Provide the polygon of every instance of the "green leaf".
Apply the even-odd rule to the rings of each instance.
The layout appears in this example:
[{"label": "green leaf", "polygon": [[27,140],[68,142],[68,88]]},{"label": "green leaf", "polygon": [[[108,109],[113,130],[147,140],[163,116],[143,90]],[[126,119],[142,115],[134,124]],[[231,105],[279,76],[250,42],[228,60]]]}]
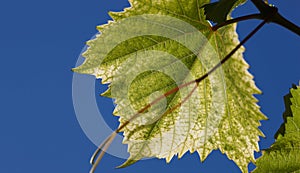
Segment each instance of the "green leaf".
[{"label": "green leaf", "polygon": [[254,173],[267,173],[265,172],[288,173],[286,172],[296,173],[300,172],[300,87],[295,86],[291,89],[289,94],[285,96],[284,101],[285,99],[286,110],[283,115],[284,119],[284,123],[280,128],[276,136],[276,140],[274,144],[268,149],[264,151],[262,156],[258,159],[256,163],[257,167],[254,171]]},{"label": "green leaf", "polygon": [[[202,162],[214,150],[218,149],[236,163],[243,172],[247,172],[247,165],[254,160],[254,151],[259,151],[258,140],[263,134],[258,128],[261,120],[266,119],[260,111],[253,94],[261,93],[254,83],[253,76],[246,70],[250,67],[244,60],[242,55],[244,48],[239,49],[228,62],[203,81],[197,85],[189,85],[174,91],[174,89],[200,77],[208,71],[232,50],[239,43],[235,25],[227,26],[213,32],[209,23],[205,20],[204,11],[200,7],[209,2],[205,0],[180,1],[176,0],[163,1],[157,0],[130,0],[131,6],[122,12],[115,12],[109,13],[114,21],[98,27],[100,32],[95,39],[88,42],[89,49],[84,53],[85,61],[82,65],[74,69],[75,72],[94,75],[98,78],[102,78],[102,83],[109,83],[109,89],[101,95],[114,98],[117,106],[113,113],[120,117],[120,126],[130,120],[123,130],[124,139],[123,143],[128,145],[130,156],[121,167],[127,166],[145,157],[165,158],[168,163],[176,154],[180,158],[188,151],[193,152],[197,151]],[[148,110],[132,121],[131,117],[161,95],[173,90],[173,94],[168,94],[165,98],[158,100]]]},{"label": "green leaf", "polygon": [[206,19],[212,21],[216,23],[222,23],[227,20],[227,18],[230,12],[239,5],[240,5],[246,2],[248,0],[219,0],[218,2],[208,3],[210,4],[205,4],[203,7],[205,11]]}]

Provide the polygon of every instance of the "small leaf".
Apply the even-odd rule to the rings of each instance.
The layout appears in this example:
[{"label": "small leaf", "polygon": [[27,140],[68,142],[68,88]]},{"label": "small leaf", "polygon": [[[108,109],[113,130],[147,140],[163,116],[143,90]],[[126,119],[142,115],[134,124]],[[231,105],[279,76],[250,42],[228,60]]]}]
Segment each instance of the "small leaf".
[{"label": "small leaf", "polygon": [[268,149],[264,151],[262,156],[258,159],[256,163],[257,167],[254,171],[254,173],[264,173],[268,172],[273,173],[285,173],[289,172],[294,173],[300,173],[300,87],[295,86],[291,89],[289,94],[285,96],[285,100],[286,110],[283,115],[284,119],[284,123],[277,134],[275,143]]},{"label": "small leaf", "polygon": [[219,24],[224,22],[225,20],[226,22],[227,17],[231,10],[235,8],[237,6],[247,1],[248,0],[219,0],[218,2],[208,3],[210,4],[205,4],[203,7],[205,11],[206,19],[214,22]]}]

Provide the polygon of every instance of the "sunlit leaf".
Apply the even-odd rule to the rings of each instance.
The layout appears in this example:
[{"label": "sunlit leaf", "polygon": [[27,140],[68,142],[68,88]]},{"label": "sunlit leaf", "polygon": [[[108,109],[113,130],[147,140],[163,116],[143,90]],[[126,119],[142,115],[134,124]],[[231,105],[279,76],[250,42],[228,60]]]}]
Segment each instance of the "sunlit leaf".
[{"label": "sunlit leaf", "polygon": [[[113,113],[119,117],[120,125],[131,119],[133,115],[142,109],[155,99],[179,86],[198,78],[219,62],[221,58],[226,56],[239,42],[234,25],[227,26],[213,32],[210,25],[205,19],[204,10],[199,8],[210,1],[204,0],[179,1],[171,0],[166,1],[154,0],[150,1],[144,0],[130,0],[131,6],[122,12],[114,12],[110,14],[114,21],[98,27],[100,32],[95,39],[88,42],[89,48],[84,54],[85,62],[80,66],[74,69],[75,72],[94,75],[98,78],[102,78],[102,82],[110,84],[108,90],[101,95],[114,98],[117,106]],[[214,150],[218,149],[237,164],[243,172],[247,172],[248,163],[254,160],[254,151],[259,151],[258,140],[263,134],[258,128],[265,117],[260,111],[252,94],[260,94],[259,90],[255,85],[252,77],[247,70],[249,66],[244,60],[242,54],[244,49],[240,48],[228,62],[198,85],[192,84],[178,90],[155,103],[138,117],[130,122],[123,130],[124,139],[123,143],[128,145],[130,156],[121,167],[127,166],[145,157],[165,158],[168,163],[176,154],[180,158],[188,151],[193,152],[197,151],[202,162]]]},{"label": "sunlit leaf", "polygon": [[254,171],[254,173],[268,173],[266,172],[275,173],[300,173],[300,86],[295,86],[291,89],[289,94],[285,96],[285,100],[286,110],[283,115],[284,119],[284,122],[276,136],[276,140],[274,144],[268,149],[264,151],[262,156],[257,160],[257,167]]}]

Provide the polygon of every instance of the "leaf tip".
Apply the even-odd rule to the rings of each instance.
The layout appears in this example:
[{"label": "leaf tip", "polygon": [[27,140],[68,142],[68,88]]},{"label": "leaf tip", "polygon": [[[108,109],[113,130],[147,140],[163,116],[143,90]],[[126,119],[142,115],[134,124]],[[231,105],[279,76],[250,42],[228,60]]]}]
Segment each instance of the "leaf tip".
[{"label": "leaf tip", "polygon": [[129,166],[133,164],[139,160],[128,159],[128,160],[123,163],[122,165],[115,167],[117,169],[124,168]]},{"label": "leaf tip", "polygon": [[71,71],[75,73],[78,73],[78,71],[77,67],[73,67],[75,68],[71,68]]}]

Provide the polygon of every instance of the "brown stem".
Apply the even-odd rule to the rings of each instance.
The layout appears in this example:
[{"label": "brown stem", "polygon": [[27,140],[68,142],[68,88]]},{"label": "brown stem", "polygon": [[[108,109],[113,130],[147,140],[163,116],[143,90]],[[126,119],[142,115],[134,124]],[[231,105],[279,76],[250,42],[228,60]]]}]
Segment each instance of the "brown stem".
[{"label": "brown stem", "polygon": [[[114,131],[98,148],[95,152],[91,158],[90,162],[92,165],[92,169],[91,167],[90,173],[94,173],[95,169],[96,169],[105,153],[116,136],[117,135],[116,131]],[[96,156],[97,158],[95,162],[95,160]]]},{"label": "brown stem", "polygon": [[282,26],[287,29],[293,32],[299,36],[300,36],[300,27],[291,22],[278,13],[277,13],[273,19],[271,19],[271,22],[275,23]]},{"label": "brown stem", "polygon": [[250,14],[252,15],[248,15],[239,17],[233,19],[227,20],[225,22],[218,24],[217,24],[211,28],[213,29],[211,30],[215,31],[222,27],[233,23],[237,23],[238,22],[247,20],[252,19],[262,19],[262,18],[261,14]]},{"label": "brown stem", "polygon": [[277,8],[268,4],[261,0],[251,0],[252,2],[257,8],[260,12],[263,18],[263,19],[267,19],[267,22],[272,22],[282,26],[287,29],[293,32],[299,36],[300,36],[300,27],[290,21],[285,18],[279,13]]},{"label": "brown stem", "polygon": [[228,20],[222,23],[216,25],[212,27],[212,30],[215,31],[224,26],[234,23],[251,19],[254,19],[267,20],[268,24],[270,22],[275,23],[283,27],[300,36],[300,27],[283,17],[278,11],[278,9],[274,6],[269,5],[268,3],[261,0],[251,0],[252,2],[257,8],[260,12],[259,14],[254,14],[243,16]]}]

